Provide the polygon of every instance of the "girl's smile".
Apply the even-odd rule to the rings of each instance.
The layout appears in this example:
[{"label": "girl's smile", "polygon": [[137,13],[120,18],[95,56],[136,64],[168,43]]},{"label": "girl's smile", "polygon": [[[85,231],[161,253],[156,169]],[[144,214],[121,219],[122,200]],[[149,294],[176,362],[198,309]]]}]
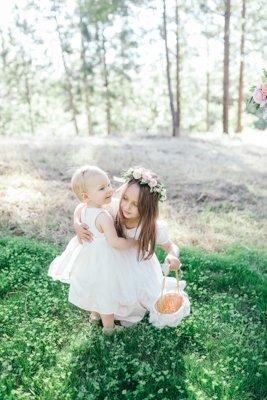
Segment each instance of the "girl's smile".
[{"label": "girl's smile", "polygon": [[123,209],[123,214],[127,219],[127,215],[129,218],[131,216],[131,212],[124,210]]},{"label": "girl's smile", "polygon": [[105,199],[109,202],[111,201],[113,193],[111,194],[109,194],[108,197],[107,195]]},{"label": "girl's smile", "polygon": [[99,173],[90,179],[90,180],[87,191],[88,191],[87,196],[87,200],[88,198],[87,204],[93,206],[98,206],[96,207],[102,206],[111,202],[112,196],[114,192],[110,183],[110,181],[108,177],[105,173]]}]

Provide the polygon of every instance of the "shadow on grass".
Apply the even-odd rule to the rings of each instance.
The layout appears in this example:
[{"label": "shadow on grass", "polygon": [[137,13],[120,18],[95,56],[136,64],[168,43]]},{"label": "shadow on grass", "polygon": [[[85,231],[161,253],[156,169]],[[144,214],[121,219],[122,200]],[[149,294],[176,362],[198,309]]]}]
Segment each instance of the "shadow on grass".
[{"label": "shadow on grass", "polygon": [[72,398],[97,399],[106,399],[110,400],[117,399],[134,399],[138,400],[149,399],[187,399],[186,374],[183,359],[184,348],[189,344],[178,331],[168,328],[160,331],[148,325],[146,320],[133,327],[128,328],[110,337],[103,335],[100,327],[92,329],[90,338],[78,347],[73,355],[74,361],[67,386],[71,388]]}]

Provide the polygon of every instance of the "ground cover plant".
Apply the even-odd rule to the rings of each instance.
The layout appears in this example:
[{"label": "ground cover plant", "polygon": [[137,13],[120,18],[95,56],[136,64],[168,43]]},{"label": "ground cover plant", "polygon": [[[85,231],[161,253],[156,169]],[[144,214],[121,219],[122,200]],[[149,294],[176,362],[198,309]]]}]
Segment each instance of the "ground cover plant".
[{"label": "ground cover plant", "polygon": [[[0,317],[1,321],[0,334],[0,398],[7,400],[38,399],[52,400],[61,399],[104,399],[108,400],[121,399],[185,399],[223,399],[232,400],[265,399],[267,395],[264,372],[264,340],[265,336],[264,313],[266,306],[266,291],[263,277],[266,270],[266,253],[241,246],[226,247],[219,253],[211,253],[186,247],[182,249],[181,258],[192,304],[192,315],[175,329],[167,328],[158,330],[148,324],[146,319],[136,326],[111,337],[103,336],[99,327],[90,326],[87,321],[87,314],[69,305],[67,299],[67,286],[50,280],[46,275],[49,263],[61,250],[55,246],[42,244],[27,238],[5,238],[0,239]],[[164,254],[158,251],[158,256],[162,261]]]}]

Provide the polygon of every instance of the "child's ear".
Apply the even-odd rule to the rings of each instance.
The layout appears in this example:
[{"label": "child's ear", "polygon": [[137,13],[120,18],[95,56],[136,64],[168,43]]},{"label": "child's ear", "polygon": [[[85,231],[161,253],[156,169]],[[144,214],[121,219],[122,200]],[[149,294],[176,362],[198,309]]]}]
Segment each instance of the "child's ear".
[{"label": "child's ear", "polygon": [[86,192],[82,192],[81,194],[82,202],[87,202],[89,199],[89,197],[87,193]]}]

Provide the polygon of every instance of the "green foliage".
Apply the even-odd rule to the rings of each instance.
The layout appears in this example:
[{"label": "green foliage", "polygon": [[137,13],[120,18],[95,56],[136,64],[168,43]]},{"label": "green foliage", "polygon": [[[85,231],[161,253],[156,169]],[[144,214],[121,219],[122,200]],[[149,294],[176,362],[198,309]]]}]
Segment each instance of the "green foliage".
[{"label": "green foliage", "polygon": [[[162,3],[127,0],[103,0],[99,1],[77,0],[71,3],[65,0],[44,0],[40,3],[35,0],[26,0],[6,7],[11,19],[0,28],[0,90],[2,95],[0,101],[0,135],[22,134],[29,133],[37,135],[46,132],[59,134],[76,131],[71,124],[75,112],[79,132],[99,134],[106,132],[108,106],[111,122],[111,131],[115,133],[166,133],[170,131],[171,121],[165,67],[165,57],[162,33]],[[194,1],[179,3],[180,24],[179,29],[181,72],[181,118],[184,131],[216,130],[221,129],[222,79],[222,61],[223,19],[224,1],[202,2]],[[263,32],[267,5],[264,0],[250,1],[247,13],[245,39],[245,69],[244,94],[248,95],[250,82],[255,82],[266,57]],[[230,93],[230,125],[235,127],[239,63],[241,3],[232,6],[231,24],[230,73],[231,78]],[[174,20],[174,0],[167,6],[171,75],[175,83],[176,48],[176,30]],[[250,114],[244,113],[244,126],[249,127],[253,125],[260,129],[266,128],[266,122],[254,108]],[[103,75],[103,53],[105,52],[107,81]],[[55,23],[55,16],[59,21],[60,43]],[[209,96],[206,90],[209,71]],[[100,43],[105,38],[105,51]],[[206,108],[209,101],[209,117]],[[73,98],[70,102],[70,91]],[[62,54],[65,60],[63,65]]]},{"label": "green foliage", "polygon": [[[264,341],[264,308],[266,304],[266,291],[262,277],[266,269],[266,253],[237,247],[225,248],[220,254],[211,254],[186,248],[182,250],[181,257],[189,295],[192,302],[192,315],[175,329],[167,328],[158,331],[145,321],[111,337],[103,336],[100,327],[90,326],[87,321],[87,314],[69,305],[67,299],[68,286],[50,280],[47,276],[47,267],[58,251],[53,247],[23,239],[3,238],[0,242],[1,319],[0,374],[0,398],[5,400],[40,399],[50,400],[63,399],[105,399],[109,400],[120,399],[177,399],[181,400],[192,399],[246,400],[266,398],[263,355]],[[160,251],[158,255],[163,262],[164,253]]]}]

